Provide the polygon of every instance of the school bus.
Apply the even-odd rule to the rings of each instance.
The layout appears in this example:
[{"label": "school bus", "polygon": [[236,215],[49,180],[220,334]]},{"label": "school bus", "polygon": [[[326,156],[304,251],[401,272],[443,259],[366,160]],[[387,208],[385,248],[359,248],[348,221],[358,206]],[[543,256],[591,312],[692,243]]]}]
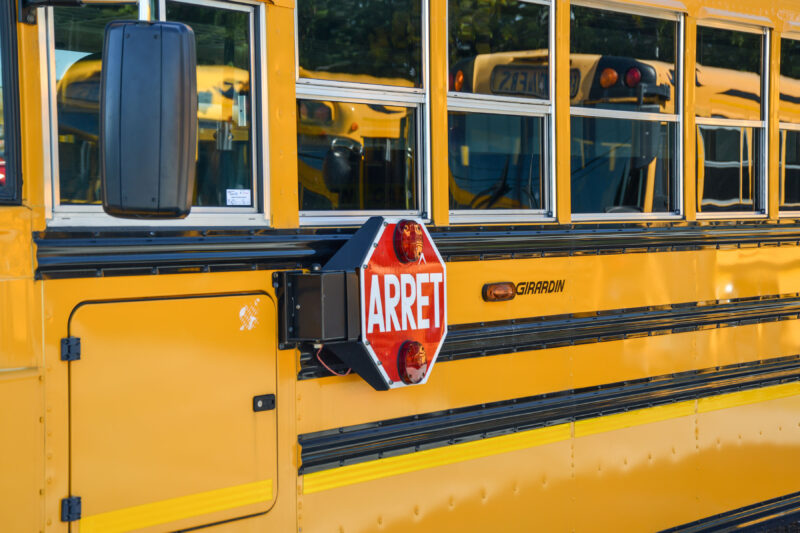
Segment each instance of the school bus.
[{"label": "school bus", "polygon": [[210,531],[215,532],[663,531],[792,530],[800,518],[800,9],[790,0],[593,0],[589,2],[431,0],[171,0],[128,2],[25,0],[0,5],[0,532]]}]

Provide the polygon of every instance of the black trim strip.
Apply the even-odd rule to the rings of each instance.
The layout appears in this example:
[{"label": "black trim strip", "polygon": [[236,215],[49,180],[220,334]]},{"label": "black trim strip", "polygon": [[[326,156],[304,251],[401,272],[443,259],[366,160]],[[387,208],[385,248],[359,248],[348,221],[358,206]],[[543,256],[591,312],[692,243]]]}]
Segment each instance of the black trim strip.
[{"label": "black trim strip", "polygon": [[[498,322],[451,325],[437,361],[440,362],[571,345],[620,340],[631,337],[695,331],[699,329],[730,327],[747,324],[800,318],[800,294],[734,299],[723,302],[697,302],[665,306],[602,311],[577,315],[562,315],[516,319]],[[301,346],[299,380],[330,376],[329,372],[320,364],[309,347]],[[341,373],[348,369],[332,354],[326,354],[331,369]]]},{"label": "black trim strip", "polygon": [[[260,229],[244,229],[124,231],[98,228],[93,233],[83,229],[34,233],[37,250],[37,278],[87,277],[176,272],[187,266],[204,271],[251,269],[308,268],[315,263],[324,264],[354,232],[354,228],[286,230]],[[550,256],[679,251],[707,248],[794,245],[800,244],[800,223],[790,222],[774,223],[752,221],[746,222],[657,223],[559,226],[555,225],[428,228],[446,261],[499,260]]]},{"label": "black trim strip", "polygon": [[789,357],[605,385],[467,407],[300,435],[298,439],[302,447],[300,475],[366,461],[541,427],[659,405],[786,383],[800,380],[800,355]]},{"label": "black trim strip", "polygon": [[[800,520],[800,492],[793,493],[740,508],[669,529],[663,530],[663,533],[671,532],[689,533],[738,531],[745,532],[757,531],[762,532],[771,531],[785,533],[800,530],[797,525]],[[791,524],[795,527],[785,528]]]}]

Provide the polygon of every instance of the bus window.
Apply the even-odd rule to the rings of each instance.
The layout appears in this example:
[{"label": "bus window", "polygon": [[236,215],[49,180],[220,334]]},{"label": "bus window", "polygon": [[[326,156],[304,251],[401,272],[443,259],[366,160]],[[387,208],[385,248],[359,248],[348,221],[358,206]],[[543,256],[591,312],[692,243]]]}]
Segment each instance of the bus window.
[{"label": "bus window", "polygon": [[800,40],[783,38],[781,42],[780,55],[780,77],[779,84],[780,96],[778,106],[780,136],[779,155],[780,181],[780,211],[800,211]]},{"label": "bus window", "polygon": [[541,209],[543,202],[543,177],[545,173],[545,121],[542,117],[514,116],[482,113],[449,112],[448,117],[449,143],[448,154],[450,174],[450,205],[452,209]]},{"label": "bus window", "polygon": [[[252,7],[232,4],[230,10],[169,0],[166,4],[166,19],[187,23],[193,28],[197,44],[198,116],[198,144],[197,177],[193,213],[208,208],[228,207],[251,212],[257,208],[253,132],[253,103],[250,84],[253,57],[251,32],[253,13]],[[73,207],[96,203],[93,212],[100,212],[101,199],[98,151],[99,116],[99,89],[105,24],[113,20],[138,18],[137,7],[130,6],[113,6],[53,7],[53,24],[58,140],[57,205]]]},{"label": "bus window", "polygon": [[195,33],[197,52],[198,134],[197,182],[194,205],[214,207],[255,207],[254,183],[253,137],[252,132],[253,102],[251,94],[251,12],[216,8],[170,0],[166,2],[166,20],[186,23]]},{"label": "bus window", "polygon": [[417,0],[358,1],[350,0],[298,0],[297,5],[299,65],[301,69],[300,76],[306,78],[392,85],[401,84],[416,87],[422,87],[422,29],[421,2]]},{"label": "bus window", "polygon": [[413,210],[417,203],[416,166],[416,139],[417,121],[413,108],[335,101],[302,100],[297,101],[298,131],[298,162],[301,179],[300,204],[307,210]]},{"label": "bus window", "polygon": [[697,26],[696,106],[697,138],[697,213],[752,212],[763,212],[763,150],[765,123],[762,119],[761,99],[762,85],[762,32],[755,33],[717,28]]},{"label": "bus window", "polygon": [[549,5],[522,1],[492,1],[475,3],[467,0],[450,0],[448,4],[449,58],[448,128],[449,204],[453,221],[509,216],[547,216],[551,201],[548,195],[552,193],[548,136],[550,120],[551,50],[549,40],[551,20]]},{"label": "bus window", "polygon": [[88,204],[101,204],[98,146],[99,124],[99,95],[101,71],[101,58],[105,25],[114,20],[137,19],[136,6],[97,7],[86,6],[79,8],[53,7],[53,25],[58,136],[58,188],[61,205]]},{"label": "bus window", "polygon": [[675,154],[676,124],[672,122],[572,116],[571,123],[572,213],[664,213],[674,210]]},{"label": "bus window", "polygon": [[680,21],[677,15],[642,16],[580,6],[571,6],[570,56],[573,84],[571,99],[571,211],[578,217],[596,217],[609,214],[615,217],[642,214],[672,214],[678,212],[677,186],[679,179],[677,144],[679,117],[676,113],[680,78],[675,59],[679,54],[677,34]]},{"label": "bus window", "polygon": [[427,89],[423,87],[424,58],[423,49],[422,2],[418,0],[369,0],[363,1],[299,0],[297,10],[298,79],[296,84],[297,108],[298,183],[300,216],[303,223],[331,221],[336,224],[344,216],[362,217],[374,213],[420,215],[424,200],[421,195],[424,158],[420,152],[425,145],[421,135],[425,128],[423,111],[428,99]]}]

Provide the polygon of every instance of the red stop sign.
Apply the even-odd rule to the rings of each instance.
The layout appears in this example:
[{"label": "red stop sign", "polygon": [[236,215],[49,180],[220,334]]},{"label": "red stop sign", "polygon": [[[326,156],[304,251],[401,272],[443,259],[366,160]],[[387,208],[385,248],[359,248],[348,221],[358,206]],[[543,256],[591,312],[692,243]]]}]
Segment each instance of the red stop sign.
[{"label": "red stop sign", "polygon": [[382,227],[377,233],[360,269],[361,297],[361,328],[364,344],[390,388],[426,382],[429,376],[447,332],[446,293],[446,273],[444,263],[433,241],[422,223],[406,219],[402,220],[384,220]]}]

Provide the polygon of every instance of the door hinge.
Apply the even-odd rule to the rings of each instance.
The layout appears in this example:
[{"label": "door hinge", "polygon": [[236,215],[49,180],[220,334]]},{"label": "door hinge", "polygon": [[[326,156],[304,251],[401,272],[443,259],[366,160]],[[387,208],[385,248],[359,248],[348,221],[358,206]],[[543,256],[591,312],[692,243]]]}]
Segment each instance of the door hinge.
[{"label": "door hinge", "polygon": [[81,517],[81,498],[78,496],[71,496],[61,500],[61,522],[70,522],[79,520]]},{"label": "door hinge", "polygon": [[61,338],[61,361],[73,361],[80,360],[81,352],[81,346],[80,337],[71,337]]}]

